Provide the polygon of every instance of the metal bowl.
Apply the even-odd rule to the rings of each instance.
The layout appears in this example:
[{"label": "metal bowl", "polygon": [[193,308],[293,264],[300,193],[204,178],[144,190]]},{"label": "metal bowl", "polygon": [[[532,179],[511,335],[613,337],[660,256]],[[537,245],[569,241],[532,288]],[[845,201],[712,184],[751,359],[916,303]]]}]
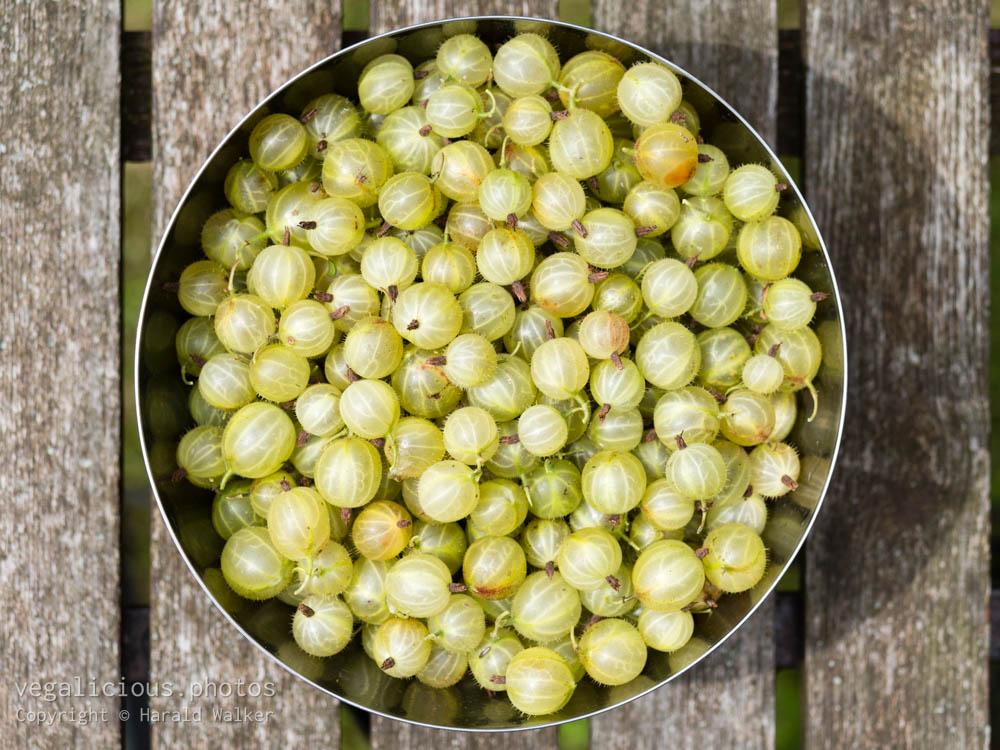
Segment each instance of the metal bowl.
[{"label": "metal bowl", "polygon": [[[277,600],[253,604],[206,582],[206,571],[217,568],[222,542],[212,527],[210,494],[185,483],[171,483],[175,442],[188,424],[186,388],[178,374],[173,335],[186,316],[165,283],[176,280],[184,266],[200,257],[199,232],[207,216],[224,206],[221,184],[228,167],[245,154],[250,125],[268,111],[298,112],[311,97],[331,90],[350,96],[362,66],[377,55],[394,51],[425,60],[447,34],[471,30],[490,44],[502,42],[516,32],[531,30],[549,36],[564,59],[586,49],[607,49],[628,64],[652,59],[670,66],[683,79],[716,102],[719,118],[709,142],[724,144],[733,165],[750,162],[769,164],[791,187],[782,204],[805,206],[801,195],[772,150],[734,109],[687,72],[660,57],[622,39],[565,23],[525,18],[491,16],[429,23],[374,37],[329,56],[276,90],[239,123],[205,162],[176,209],[155,256],[143,299],[136,352],[136,394],[144,459],[156,500],[178,549],[199,584],[238,631],[292,673],[338,699],[379,715],[427,726],[476,731],[518,730],[558,724],[615,708],[669,682],[707,656],[740,626],[770,593],[807,536],[823,500],[838,453],[846,395],[846,350],[840,298],[826,248],[804,254],[797,275],[830,297],[819,306],[816,328],[824,347],[824,364],[816,382],[820,409],[811,424],[803,419],[811,404],[807,393],[800,392],[799,421],[789,439],[801,452],[803,468],[799,489],[774,504],[763,536],[771,558],[764,580],[747,593],[723,596],[713,616],[699,618],[695,636],[684,649],[669,655],[651,649],[644,673],[627,685],[609,688],[583,680],[567,706],[553,716],[524,717],[505,700],[492,699],[467,676],[454,688],[439,690],[386,677],[364,653],[356,639],[343,653],[322,662],[305,658],[292,641],[287,624],[293,609]],[[806,208],[805,215],[819,238],[820,234]]]}]

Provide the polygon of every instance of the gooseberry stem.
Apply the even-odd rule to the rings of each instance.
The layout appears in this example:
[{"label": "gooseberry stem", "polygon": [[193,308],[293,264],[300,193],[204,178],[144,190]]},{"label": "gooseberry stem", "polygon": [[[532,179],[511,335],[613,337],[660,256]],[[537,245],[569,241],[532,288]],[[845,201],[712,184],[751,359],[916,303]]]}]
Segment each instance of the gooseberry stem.
[{"label": "gooseberry stem", "polygon": [[505,610],[496,618],[494,628],[491,637],[495,640],[498,636],[499,630],[501,627],[503,622],[510,617],[510,610]]},{"label": "gooseberry stem", "polygon": [[313,557],[308,557],[308,570],[297,566],[295,570],[300,571],[304,574],[304,578],[302,584],[293,592],[297,595],[301,594],[311,579],[313,572]]},{"label": "gooseberry stem", "polygon": [[641,552],[642,550],[637,543],[633,541],[630,537],[624,535],[620,537],[633,548],[637,552]]},{"label": "gooseberry stem", "polygon": [[490,99],[492,104],[491,108],[489,112],[481,113],[478,117],[485,119],[492,117],[495,112],[497,107],[496,100],[492,92],[489,88],[486,88],[483,93],[485,93]]},{"label": "gooseberry stem", "polygon": [[505,135],[502,142],[500,150],[500,161],[499,166],[504,169],[506,165],[508,144],[510,140],[510,135]]},{"label": "gooseberry stem", "polygon": [[227,292],[231,298],[235,296],[235,284],[234,286],[235,273],[239,264],[239,258],[233,264],[231,268],[228,280],[228,285]]}]

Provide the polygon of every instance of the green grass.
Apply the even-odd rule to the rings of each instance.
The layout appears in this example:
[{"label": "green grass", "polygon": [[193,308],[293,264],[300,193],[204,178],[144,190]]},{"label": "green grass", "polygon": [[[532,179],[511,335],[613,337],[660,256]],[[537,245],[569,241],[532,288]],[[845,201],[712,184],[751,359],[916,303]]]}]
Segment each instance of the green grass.
[{"label": "green grass", "polygon": [[778,0],[778,25],[779,29],[798,29],[801,25],[801,19],[800,4],[799,0]]},{"label": "green grass", "polygon": [[366,31],[369,27],[369,4],[368,0],[344,0],[343,5],[342,26],[344,31]]},{"label": "green grass", "polygon": [[371,743],[362,724],[361,710],[341,703],[340,710],[341,741],[340,746],[344,750],[371,750]]},{"label": "green grass", "polygon": [[123,601],[129,605],[148,605],[150,586],[150,493],[139,444],[135,405],[134,380],[134,347],[141,300],[150,264],[151,242],[151,164],[126,162],[122,172],[123,203],[122,246],[122,470],[122,584]]},{"label": "green grass", "polygon": [[558,730],[559,750],[587,750],[589,747],[589,722],[586,718],[576,721],[567,723],[559,726]]},{"label": "green grass", "polygon": [[153,0],[124,0],[123,5],[123,29],[126,31],[147,31],[152,29],[153,4]]},{"label": "green grass", "polygon": [[127,487],[145,483],[146,477],[138,447],[138,432],[135,422],[133,379],[134,346],[141,300],[150,264],[151,244],[150,228],[151,222],[151,163],[126,162],[123,172],[122,279],[123,309],[123,409],[125,450],[124,454],[123,481]]},{"label": "green grass", "polygon": [[585,26],[591,26],[591,13],[590,0],[558,0],[558,18],[565,22]]},{"label": "green grass", "polygon": [[775,693],[776,709],[776,727],[775,744],[776,750],[795,750],[801,746],[800,731],[801,672],[797,669],[785,669],[777,671]]}]

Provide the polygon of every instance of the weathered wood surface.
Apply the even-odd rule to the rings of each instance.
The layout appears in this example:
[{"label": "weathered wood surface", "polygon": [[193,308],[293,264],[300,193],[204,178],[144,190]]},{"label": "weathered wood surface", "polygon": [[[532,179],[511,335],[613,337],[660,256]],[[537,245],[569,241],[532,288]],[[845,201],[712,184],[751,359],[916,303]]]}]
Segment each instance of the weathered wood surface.
[{"label": "weathered wood surface", "polygon": [[987,369],[989,330],[989,261],[986,164],[988,137],[987,4],[976,0],[942,0],[920,3],[867,0],[860,2],[808,3],[804,50],[807,74],[806,188],[830,247],[843,294],[850,350],[850,403],[840,462],[831,495],[808,545],[804,727],[807,747],[985,748],[989,745],[987,663],[989,416]]},{"label": "weathered wood surface", "polygon": [[[669,733],[671,746],[686,748],[766,748],[774,746],[774,601],[765,603],[744,626],[717,651],[676,681],[620,709],[591,720],[591,743],[593,748],[641,750],[663,747],[665,733]],[[593,26],[646,47],[683,67],[711,87],[745,116],[769,143],[774,143],[777,99],[777,5],[766,0],[722,0],[709,5],[695,0],[664,3],[653,0],[642,0],[625,6],[617,0],[594,0]]]},{"label": "weathered wood surface", "polygon": [[[430,729],[373,716],[371,723],[371,750],[436,750],[447,748],[458,750],[469,748],[477,750],[516,750],[522,748],[533,750],[556,750],[558,743],[557,731],[553,729],[534,730],[510,733],[473,734],[451,731]],[[497,700],[507,700],[501,696]]]},{"label": "weathered wood surface", "polygon": [[[0,560],[0,648],[3,677],[0,682],[0,748],[111,747],[119,738],[118,697],[61,697],[52,702],[19,694],[35,682],[82,680],[82,688],[119,681],[119,456],[120,452],[119,143],[119,2],[59,3],[42,12],[32,4],[1,0],[0,16],[3,56],[0,75],[0,294],[5,301],[0,310],[0,426],[7,470],[0,472],[0,539],[4,540]],[[86,726],[64,720],[41,726],[27,722],[17,711],[98,711]]]},{"label": "weathered wood surface", "polygon": [[[558,745],[557,731],[552,729],[504,734],[487,734],[479,735],[430,729],[405,724],[373,715],[371,721],[372,750],[391,750],[395,748],[473,748],[479,750],[519,748],[555,749]],[[369,34],[374,35],[410,25],[443,18],[493,14],[527,15],[543,18],[557,18],[557,0],[478,0],[474,2],[461,2],[457,0],[417,0],[413,2],[371,2]]]},{"label": "weathered wood surface", "polygon": [[557,0],[403,0],[396,2],[381,0],[375,0],[370,3],[370,16],[369,33],[374,35],[411,25],[446,18],[496,14],[528,16],[542,18],[557,18]]},{"label": "weathered wood surface", "polygon": [[[339,4],[316,0],[285,2],[230,2],[226,0],[189,0],[155,4],[153,59],[154,103],[153,237],[157,241],[186,185],[224,134],[265,95],[297,72],[339,48],[341,35]],[[216,609],[189,574],[158,513],[154,511],[152,540],[151,643],[151,680],[184,686],[193,682],[269,681],[275,684],[274,697],[227,699],[156,698],[150,701],[154,710],[180,710],[186,705],[203,708],[202,724],[167,722],[152,725],[153,745],[164,748],[273,747],[337,747],[339,743],[339,710],[337,702],[289,674],[241,637]],[[218,723],[212,720],[212,707],[238,706],[275,713],[267,722]]]}]

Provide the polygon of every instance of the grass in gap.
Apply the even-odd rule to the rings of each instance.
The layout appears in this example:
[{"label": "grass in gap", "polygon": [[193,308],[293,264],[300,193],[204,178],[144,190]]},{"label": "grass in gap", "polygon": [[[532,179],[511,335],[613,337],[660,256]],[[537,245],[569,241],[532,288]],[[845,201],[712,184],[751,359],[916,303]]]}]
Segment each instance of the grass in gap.
[{"label": "grass in gap", "polygon": [[153,0],[124,0],[122,8],[123,16],[123,31],[150,31],[152,28]]},{"label": "grass in gap", "polygon": [[343,0],[342,11],[342,27],[344,31],[367,31],[369,27],[369,0]]},{"label": "grass in gap", "polygon": [[776,750],[795,750],[801,746],[800,715],[801,673],[799,669],[785,669],[777,671],[775,688],[776,718],[775,746]]},{"label": "grass in gap", "polygon": [[591,11],[590,0],[558,0],[558,19],[565,22],[583,26],[591,26]]},{"label": "grass in gap", "polygon": [[589,746],[589,721],[586,719],[579,720],[560,725],[558,728],[558,734],[559,750],[588,750]]},{"label": "grass in gap", "polygon": [[340,747],[344,750],[371,750],[371,744],[368,734],[366,718],[360,710],[345,704],[341,704],[340,711],[341,740]]},{"label": "grass in gap", "polygon": [[801,5],[800,0],[778,0],[777,20],[779,29],[799,29],[801,26]]},{"label": "grass in gap", "polygon": [[131,606],[148,604],[150,587],[150,492],[139,443],[134,386],[134,368],[135,340],[142,295],[151,261],[151,189],[152,169],[150,163],[125,162],[122,176],[122,191],[123,207],[121,276],[122,290],[122,497],[122,545],[123,602]]}]

